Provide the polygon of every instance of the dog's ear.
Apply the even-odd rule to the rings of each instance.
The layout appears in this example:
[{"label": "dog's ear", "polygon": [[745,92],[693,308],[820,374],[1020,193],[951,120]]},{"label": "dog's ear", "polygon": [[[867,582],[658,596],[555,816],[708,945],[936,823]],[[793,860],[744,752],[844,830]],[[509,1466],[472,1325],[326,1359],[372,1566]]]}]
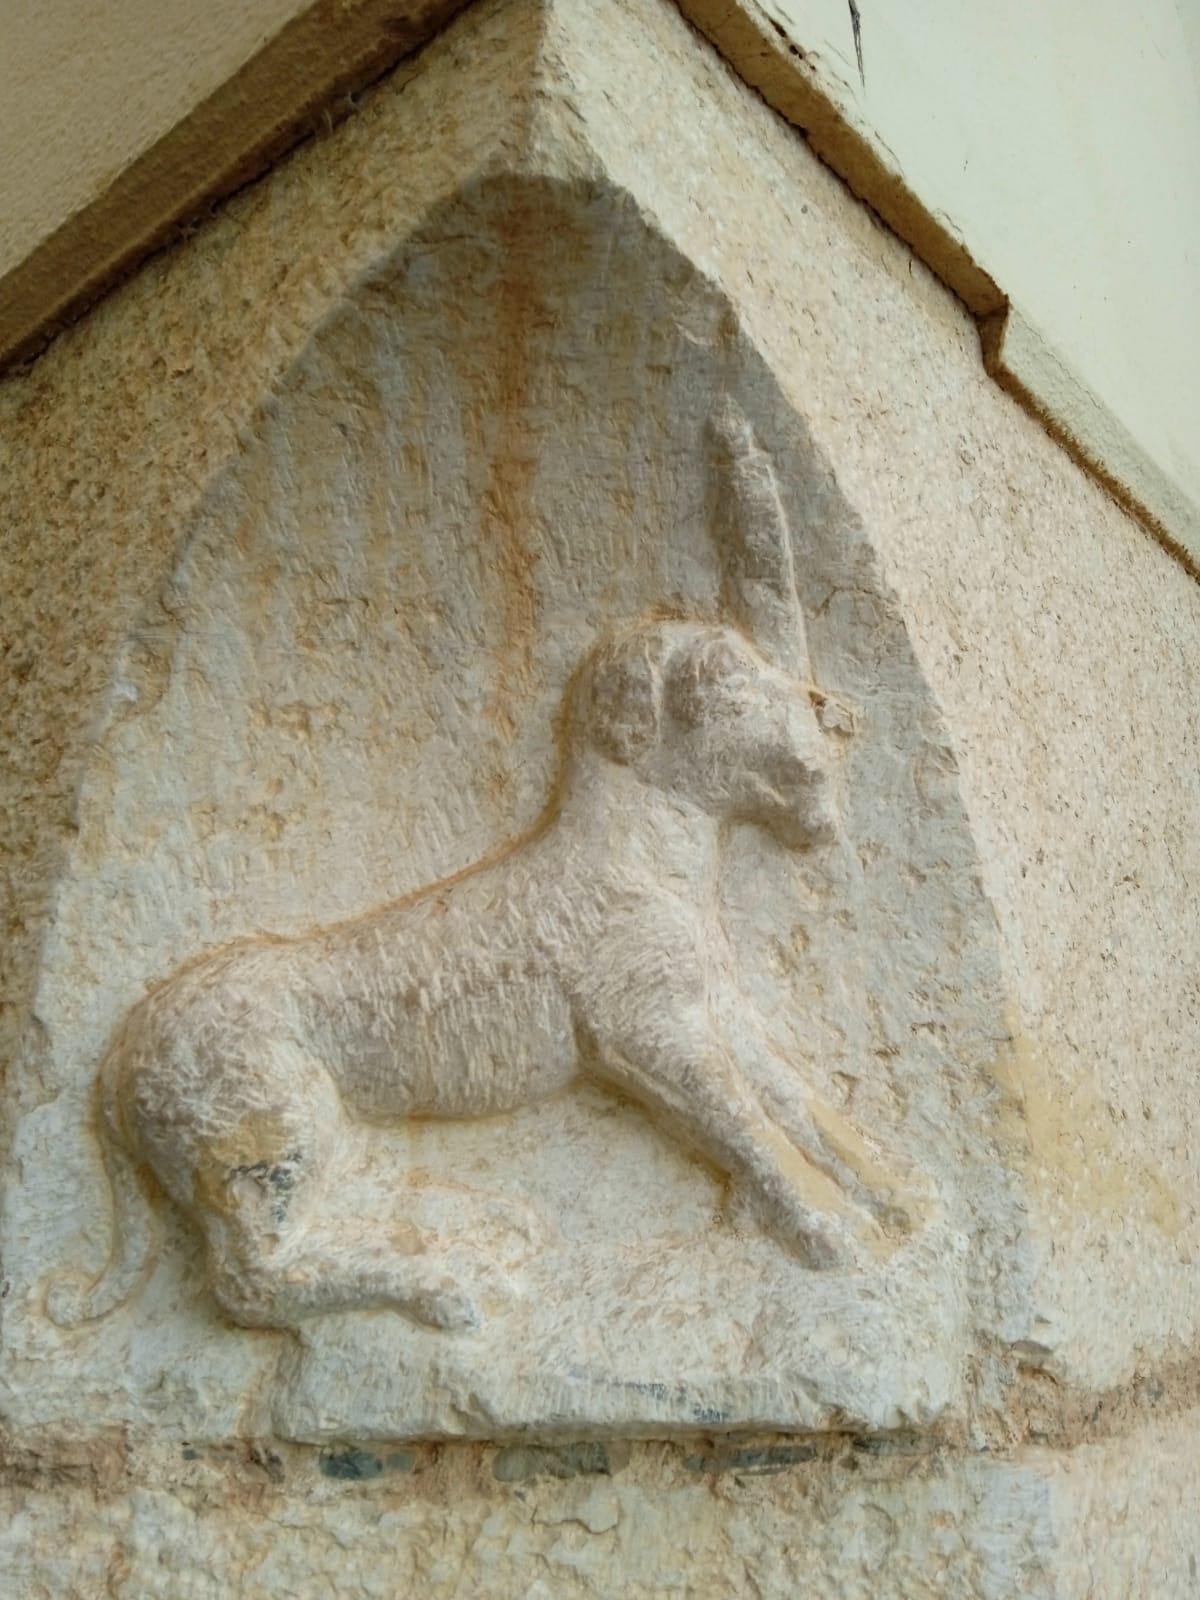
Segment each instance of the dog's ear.
[{"label": "dog's ear", "polygon": [[709,425],[717,492],[717,540],[724,567],[723,601],[732,620],[768,658],[804,682],[811,676],[805,633],[805,621],[797,589],[791,534],[771,457],[760,447],[748,418],[728,396],[717,407]]},{"label": "dog's ear", "polygon": [[662,643],[649,635],[634,635],[604,646],[593,659],[587,687],[587,702],[583,710],[593,742],[609,757],[627,766],[652,747],[659,737],[662,700]]},{"label": "dog's ear", "polygon": [[734,638],[723,630],[697,640],[693,646],[674,659],[664,690],[664,701],[669,717],[687,727],[696,727],[702,720],[706,710],[717,700],[735,700],[751,679],[751,670],[744,653],[738,649]]}]

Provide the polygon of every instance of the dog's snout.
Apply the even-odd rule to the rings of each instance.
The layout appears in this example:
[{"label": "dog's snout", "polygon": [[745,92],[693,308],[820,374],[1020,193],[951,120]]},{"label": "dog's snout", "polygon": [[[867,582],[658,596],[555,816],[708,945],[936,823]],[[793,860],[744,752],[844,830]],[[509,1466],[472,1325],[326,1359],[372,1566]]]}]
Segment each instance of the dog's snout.
[{"label": "dog's snout", "polygon": [[779,778],[790,787],[797,786],[822,786],[827,783],[828,777],[823,765],[815,760],[806,752],[798,751],[793,747],[787,747],[780,755],[777,765]]},{"label": "dog's snout", "polygon": [[770,782],[783,803],[785,815],[779,820],[790,843],[810,845],[826,840],[836,831],[836,810],[833,781],[822,744],[819,729],[806,727],[789,717],[786,736],[776,750]]},{"label": "dog's snout", "polygon": [[802,708],[788,706],[780,720],[780,735],[777,742],[777,755],[780,767],[798,782],[823,779],[827,774],[827,759],[822,736],[807,704]]}]

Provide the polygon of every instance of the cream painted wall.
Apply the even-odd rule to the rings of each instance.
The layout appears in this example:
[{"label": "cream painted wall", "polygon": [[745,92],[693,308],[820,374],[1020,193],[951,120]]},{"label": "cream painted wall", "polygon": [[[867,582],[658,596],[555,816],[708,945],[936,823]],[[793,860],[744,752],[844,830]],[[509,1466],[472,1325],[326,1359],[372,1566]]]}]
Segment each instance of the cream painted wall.
[{"label": "cream painted wall", "polygon": [[1141,499],[1174,539],[1200,552],[1200,0],[858,0],[863,71],[860,77],[849,0],[764,0],[764,14],[804,53],[804,66],[908,190],[958,237],[1012,306],[998,357],[1056,421]]},{"label": "cream painted wall", "polygon": [[0,274],[16,266],[52,228],[92,201],[136,156],[156,143],[180,120],[181,114],[215,91],[298,12],[307,8],[305,0],[62,0],[3,0],[4,46],[0,54],[0,143],[4,204],[0,208]]}]

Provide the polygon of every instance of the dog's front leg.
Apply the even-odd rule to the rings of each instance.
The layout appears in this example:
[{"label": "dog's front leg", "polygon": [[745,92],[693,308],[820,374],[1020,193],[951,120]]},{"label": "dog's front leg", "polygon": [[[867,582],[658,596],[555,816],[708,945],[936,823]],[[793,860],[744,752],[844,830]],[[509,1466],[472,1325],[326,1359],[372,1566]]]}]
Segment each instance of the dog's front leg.
[{"label": "dog's front leg", "polygon": [[662,1016],[661,1005],[643,1014],[643,1026],[624,1024],[616,1033],[593,1028],[598,1075],[640,1103],[653,1119],[735,1181],[744,1183],[759,1202],[769,1226],[812,1268],[852,1267],[859,1259],[854,1235],[847,1221],[851,1210],[835,1181],[804,1155],[762,1108],[724,1043],[699,1008]]},{"label": "dog's front leg", "polygon": [[713,996],[712,1009],[717,1026],[756,1098],[794,1145],[839,1187],[844,1196],[889,1232],[902,1234],[911,1230],[914,1210],[920,1209],[915,1196],[905,1192],[910,1186],[888,1167],[849,1123],[810,1089],[770,1039],[753,1005],[739,990],[722,988]]}]

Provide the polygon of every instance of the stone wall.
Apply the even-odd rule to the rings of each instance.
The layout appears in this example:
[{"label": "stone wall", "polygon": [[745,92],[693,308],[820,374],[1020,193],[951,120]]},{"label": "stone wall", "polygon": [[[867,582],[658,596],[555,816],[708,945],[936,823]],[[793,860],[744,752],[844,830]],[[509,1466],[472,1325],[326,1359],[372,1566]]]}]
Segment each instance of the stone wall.
[{"label": "stone wall", "polygon": [[966,314],[660,0],[486,0],[452,26],[329,137],[304,147],[0,389],[11,680],[4,1273],[7,1554],[25,1594],[381,1594],[1182,1595],[1193,1591],[1195,1252],[1190,929],[1197,729],[1189,669],[1200,624],[1196,585],[985,378]]}]

